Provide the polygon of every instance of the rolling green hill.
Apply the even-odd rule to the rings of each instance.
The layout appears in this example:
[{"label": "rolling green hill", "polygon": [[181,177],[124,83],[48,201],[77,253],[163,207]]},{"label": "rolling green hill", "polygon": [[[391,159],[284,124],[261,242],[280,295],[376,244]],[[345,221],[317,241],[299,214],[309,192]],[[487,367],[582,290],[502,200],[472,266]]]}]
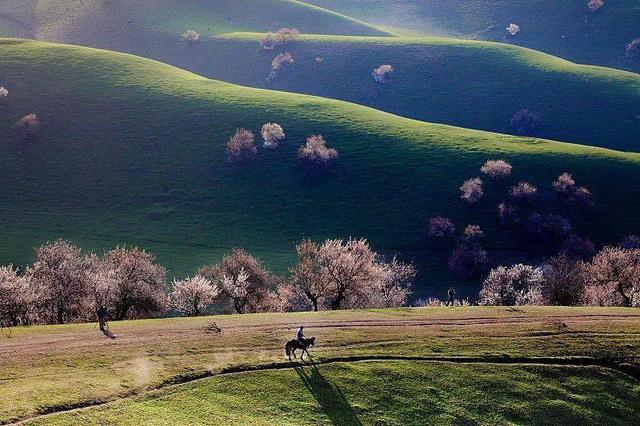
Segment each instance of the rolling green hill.
[{"label": "rolling green hill", "polygon": [[0,18],[13,21],[14,34],[38,39],[105,48],[152,56],[155,49],[179,39],[184,31],[190,29],[198,31],[202,36],[234,31],[274,31],[281,27],[295,27],[302,31],[312,33],[356,35],[381,35],[386,33],[368,25],[345,16],[294,0],[141,0],[133,2],[124,0],[6,0],[0,7]]},{"label": "rolling green hill", "polygon": [[[275,52],[261,51],[258,47],[259,34],[229,34],[204,40],[188,49],[164,51],[159,60],[217,79],[244,85],[310,94],[349,101],[415,119],[503,133],[514,133],[509,119],[519,110],[527,108],[538,113],[542,121],[540,136],[549,139],[634,151],[640,150],[640,75],[601,67],[577,65],[555,57],[519,47],[496,43],[439,38],[308,36]],[[267,81],[273,57],[283,51],[292,52],[295,63],[284,70],[272,81]],[[371,74],[375,67],[389,63],[395,68],[390,83],[383,85],[375,82]]]},{"label": "rolling green hill", "polygon": [[567,0],[559,1],[537,0],[446,0],[305,0],[305,2],[341,12],[353,17],[388,28],[397,33],[413,35],[442,35],[498,41],[505,41],[506,28],[511,22],[520,25],[522,31],[511,42],[558,56],[580,63],[600,65],[640,71],[640,61],[625,58],[625,46],[632,40],[640,36],[640,0],[605,0],[604,8],[594,13],[587,9],[588,0]]},{"label": "rolling green hill", "polygon": [[[323,424],[344,425],[373,424],[478,424],[487,425],[520,424],[600,424],[625,425],[640,414],[640,384],[629,369],[618,362],[638,362],[640,312],[636,309],[536,307],[464,307],[244,315],[116,322],[109,325],[118,338],[108,341],[90,324],[26,327],[0,332],[0,400],[11,402],[0,406],[0,422],[25,418],[27,424],[141,424]],[[310,351],[312,365],[289,361],[281,350],[301,322],[318,343]],[[221,334],[206,333],[205,328],[214,321],[222,330]]]},{"label": "rolling green hill", "polygon": [[[341,101],[248,88],[214,81],[160,63],[133,56],[86,48],[7,39],[1,41],[2,84],[11,92],[0,104],[0,222],[4,237],[0,253],[0,263],[22,264],[31,258],[31,247],[62,235],[88,249],[100,249],[126,242],[149,248],[177,275],[192,273],[199,265],[215,260],[234,246],[243,246],[280,272],[292,261],[294,243],[305,236],[313,238],[367,236],[377,251],[396,251],[424,260],[433,248],[425,242],[425,222],[433,214],[451,215],[459,225],[478,223],[485,227],[488,248],[497,247],[495,206],[507,187],[487,187],[488,199],[473,210],[463,206],[457,189],[463,180],[477,175],[479,166],[488,158],[502,157],[512,162],[516,172],[504,185],[527,179],[549,192],[551,179],[567,169],[591,189],[598,204],[589,212],[577,217],[577,227],[599,242],[612,241],[638,229],[638,216],[629,213],[640,207],[640,155],[526,138],[518,138],[414,121]],[[278,151],[261,151],[256,161],[243,167],[226,162],[223,145],[239,126],[255,130],[266,121],[280,122],[288,136]],[[311,184],[295,160],[295,152],[308,135],[320,132],[341,155],[334,169]],[[41,124],[38,137],[26,143],[18,140],[12,128],[14,122],[29,112],[37,113]],[[428,275],[419,294],[433,289],[439,279]],[[508,248],[508,242],[500,241],[500,248]]]}]

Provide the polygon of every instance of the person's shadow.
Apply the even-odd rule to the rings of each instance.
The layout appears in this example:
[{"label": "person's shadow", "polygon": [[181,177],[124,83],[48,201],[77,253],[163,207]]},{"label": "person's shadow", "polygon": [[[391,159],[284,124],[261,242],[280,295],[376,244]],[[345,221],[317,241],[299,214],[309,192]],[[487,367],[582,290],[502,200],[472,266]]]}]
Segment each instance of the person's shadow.
[{"label": "person's shadow", "polygon": [[329,418],[333,425],[358,426],[362,426],[362,422],[358,418],[355,412],[345,397],[341,390],[324,378],[316,365],[311,364],[306,367],[295,367],[295,370],[305,386],[314,397],[323,411]]}]

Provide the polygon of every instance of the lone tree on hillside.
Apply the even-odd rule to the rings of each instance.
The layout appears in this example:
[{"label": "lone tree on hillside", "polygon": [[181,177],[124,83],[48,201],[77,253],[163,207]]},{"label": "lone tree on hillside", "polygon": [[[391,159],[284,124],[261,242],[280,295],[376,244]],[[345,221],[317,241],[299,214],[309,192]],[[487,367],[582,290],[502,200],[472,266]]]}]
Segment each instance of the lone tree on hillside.
[{"label": "lone tree on hillside", "polygon": [[473,178],[466,181],[461,185],[460,189],[461,193],[461,197],[467,204],[472,205],[476,204],[484,195],[483,186],[483,181],[479,178]]},{"label": "lone tree on hillside", "polygon": [[522,136],[537,136],[540,134],[541,126],[541,120],[539,115],[525,108],[515,113],[510,120],[510,124],[515,133]]},{"label": "lone tree on hillside", "polygon": [[226,149],[228,160],[234,162],[244,162],[253,159],[257,153],[257,148],[255,142],[255,135],[250,131],[242,128],[238,128],[233,136],[228,141],[226,145]]},{"label": "lone tree on hillside", "polygon": [[189,45],[193,44],[199,40],[200,36],[198,32],[194,30],[186,30],[181,36],[182,41],[186,42]]},{"label": "lone tree on hillside", "polygon": [[480,169],[482,173],[490,177],[491,179],[496,180],[509,176],[512,172],[512,166],[507,162],[503,160],[487,160],[484,164]]},{"label": "lone tree on hillside", "polygon": [[262,126],[261,131],[261,135],[263,142],[263,146],[266,148],[274,149],[278,147],[280,141],[285,138],[285,134],[283,128],[279,124],[275,123],[267,123]]},{"label": "lone tree on hillside", "polygon": [[603,7],[605,3],[604,0],[590,0],[587,5],[589,10],[591,11],[595,11],[599,10]]},{"label": "lone tree on hillside", "polygon": [[391,65],[387,64],[383,64],[373,70],[372,75],[375,81],[381,84],[387,83],[390,81],[391,75],[394,71],[394,69]]},{"label": "lone tree on hillside", "polygon": [[174,281],[173,290],[171,295],[175,308],[189,316],[198,316],[206,312],[217,299],[221,292],[220,288],[207,279],[201,276],[197,276],[178,281]]},{"label": "lone tree on hillside", "polygon": [[16,122],[14,127],[15,127],[16,132],[21,139],[26,141],[27,140],[34,137],[37,133],[38,129],[40,125],[37,115],[32,113],[26,115]]},{"label": "lone tree on hillside", "polygon": [[510,23],[508,27],[506,29],[507,33],[512,37],[516,35],[521,31],[520,26],[514,23]]},{"label": "lone tree on hillside", "polygon": [[317,169],[321,169],[327,166],[338,157],[338,153],[335,149],[326,147],[326,143],[322,135],[319,134],[313,135],[307,138],[306,144],[300,147],[297,153],[297,156],[300,161],[306,165]]}]

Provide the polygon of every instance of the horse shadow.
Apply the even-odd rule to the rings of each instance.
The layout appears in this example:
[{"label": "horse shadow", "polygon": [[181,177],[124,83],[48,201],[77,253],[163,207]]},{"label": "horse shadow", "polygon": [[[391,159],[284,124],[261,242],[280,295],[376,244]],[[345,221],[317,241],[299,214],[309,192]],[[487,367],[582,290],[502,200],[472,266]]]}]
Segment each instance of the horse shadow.
[{"label": "horse shadow", "polygon": [[361,422],[341,390],[326,379],[323,376],[316,365],[311,364],[305,367],[295,367],[294,369],[307,389],[316,400],[333,425],[340,426],[363,426]]}]

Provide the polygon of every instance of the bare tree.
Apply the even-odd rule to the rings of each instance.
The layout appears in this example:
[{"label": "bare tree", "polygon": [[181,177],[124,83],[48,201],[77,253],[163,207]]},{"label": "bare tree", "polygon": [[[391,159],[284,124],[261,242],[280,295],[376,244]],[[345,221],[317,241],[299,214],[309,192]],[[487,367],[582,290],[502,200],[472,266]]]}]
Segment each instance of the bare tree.
[{"label": "bare tree", "polygon": [[542,293],[545,303],[550,305],[573,306],[577,306],[583,304],[585,300],[585,275],[580,263],[563,253],[563,254],[549,260],[542,268]]}]

